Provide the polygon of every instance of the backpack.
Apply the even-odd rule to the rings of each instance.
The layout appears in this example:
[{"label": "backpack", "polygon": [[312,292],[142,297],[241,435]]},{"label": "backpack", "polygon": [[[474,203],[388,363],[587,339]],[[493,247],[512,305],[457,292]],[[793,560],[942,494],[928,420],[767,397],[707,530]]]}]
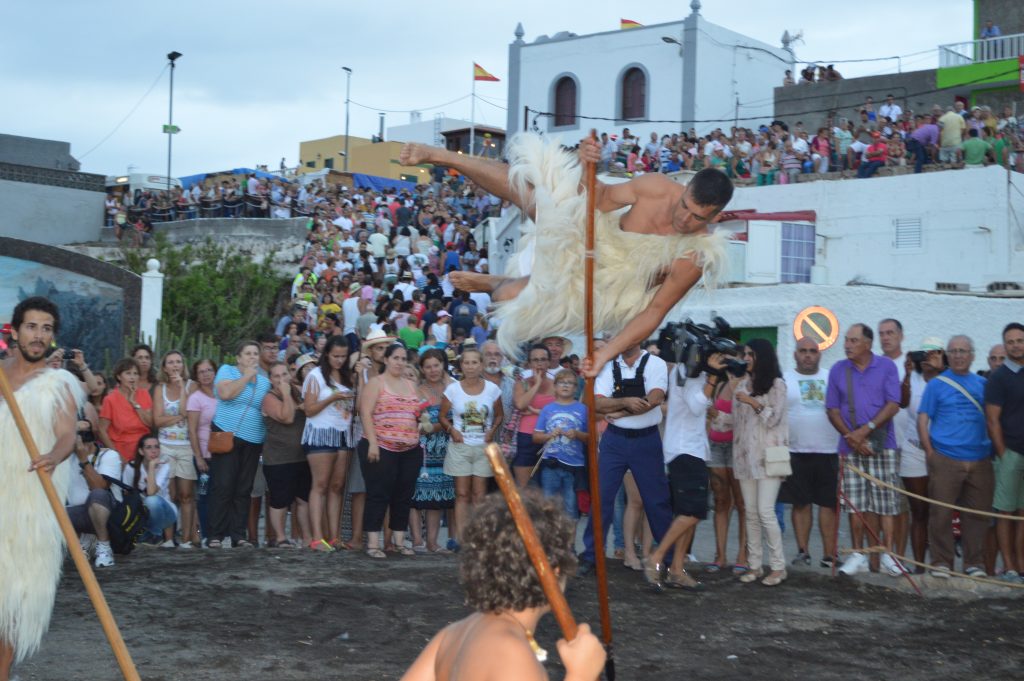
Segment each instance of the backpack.
[{"label": "backpack", "polygon": [[122,489],[122,501],[112,507],[107,523],[111,548],[114,553],[121,555],[129,555],[148,524],[149,513],[144,503],[144,498],[140,491],[114,478],[103,475],[104,479]]}]

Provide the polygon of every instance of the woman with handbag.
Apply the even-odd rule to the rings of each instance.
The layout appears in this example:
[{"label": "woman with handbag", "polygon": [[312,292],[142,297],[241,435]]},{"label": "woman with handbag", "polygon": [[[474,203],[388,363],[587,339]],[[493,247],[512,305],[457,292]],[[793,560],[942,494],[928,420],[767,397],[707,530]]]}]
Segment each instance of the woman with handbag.
[{"label": "woman with handbag", "polygon": [[[783,479],[788,475],[788,441],[787,392],[774,348],[768,340],[758,338],[750,340],[744,351],[749,373],[735,387],[733,399],[733,473],[739,482],[745,507],[744,519],[747,535],[747,548],[750,570],[739,578],[742,583],[750,583],[760,579],[764,586],[776,586],[787,578],[781,532],[774,508]],[[768,546],[770,573],[764,577],[762,537]]]},{"label": "woman with handbag", "polygon": [[217,408],[213,419],[208,449],[213,456],[210,461],[211,488],[209,493],[211,537],[207,545],[211,548],[238,546],[251,547],[251,543],[245,539],[251,492],[265,436],[265,426],[260,410],[261,403],[271,386],[269,380],[258,372],[260,345],[254,341],[243,341],[239,347],[236,360],[238,366],[224,365],[218,370],[213,386],[217,399]]}]

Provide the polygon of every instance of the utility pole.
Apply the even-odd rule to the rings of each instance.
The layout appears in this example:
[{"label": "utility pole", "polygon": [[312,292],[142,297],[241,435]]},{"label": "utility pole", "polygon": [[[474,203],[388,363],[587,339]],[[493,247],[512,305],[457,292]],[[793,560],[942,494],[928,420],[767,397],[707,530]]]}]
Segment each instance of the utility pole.
[{"label": "utility pole", "polygon": [[169,91],[169,107],[168,124],[166,127],[166,132],[168,136],[166,190],[169,196],[171,188],[172,156],[172,140],[176,130],[173,125],[173,94],[175,61],[183,55],[175,50],[167,54],[170,68]]},{"label": "utility pole", "polygon": [[344,149],[343,170],[347,173],[349,164],[349,117],[350,95],[350,90],[352,71],[350,67],[344,66],[343,69],[346,73],[346,88],[345,111],[345,136]]}]

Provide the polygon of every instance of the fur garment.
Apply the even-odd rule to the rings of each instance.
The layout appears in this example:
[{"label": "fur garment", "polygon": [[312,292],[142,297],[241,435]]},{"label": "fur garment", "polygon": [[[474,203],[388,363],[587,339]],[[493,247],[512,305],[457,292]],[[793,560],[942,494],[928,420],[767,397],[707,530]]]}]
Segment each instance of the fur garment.
[{"label": "fur garment", "polygon": [[[64,555],[64,539],[37,473],[28,471],[31,462],[8,404],[0,396],[0,503],[0,639],[13,646],[16,664],[36,651],[49,624]],[[55,426],[71,395],[77,408],[84,404],[85,394],[77,380],[64,370],[43,369],[16,392],[15,397],[40,453],[47,454],[56,442]],[[65,500],[73,462],[66,460],[51,475],[59,498]]]},{"label": "fur garment", "polygon": [[[586,192],[580,190],[582,171],[577,155],[533,133],[517,134],[506,149],[510,164],[509,182],[515,192],[521,195],[534,190],[537,222],[524,221],[517,255],[511,257],[506,275],[516,277],[530,275],[530,281],[516,298],[499,303],[495,314],[499,321],[497,339],[503,350],[511,356],[519,355],[519,343],[546,336],[582,334],[584,327],[584,268],[586,216]],[[645,309],[658,290],[658,278],[677,259],[691,258],[704,268],[704,286],[712,286],[725,258],[725,237],[713,234],[663,236],[622,231],[619,225],[620,218],[629,208],[607,213],[595,213],[594,332],[618,333],[632,318]]]}]

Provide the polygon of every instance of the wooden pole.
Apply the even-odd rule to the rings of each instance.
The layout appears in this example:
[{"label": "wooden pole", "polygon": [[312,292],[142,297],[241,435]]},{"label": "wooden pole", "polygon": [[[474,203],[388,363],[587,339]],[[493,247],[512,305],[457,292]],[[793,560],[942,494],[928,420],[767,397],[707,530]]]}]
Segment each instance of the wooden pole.
[{"label": "wooden pole", "polygon": [[507,503],[518,531],[523,541],[530,559],[539,578],[543,590],[565,639],[569,641],[575,640],[577,633],[577,625],[560,586],[558,580],[551,567],[546,553],[537,536],[532,522],[522,503],[518,490],[512,478],[500,449],[496,444],[490,443],[484,448],[495,474],[495,479]]},{"label": "wooden pole", "polygon": [[[40,468],[37,472],[47,498],[56,517],[71,556],[77,568],[98,616],[104,632],[110,644],[123,676],[128,681],[141,681],[132,659],[90,565],[87,557],[81,547],[62,500],[58,496],[49,473]],[[8,405],[31,460],[34,462],[40,458],[39,451],[13,393],[5,371],[0,366],[0,391]]]},{"label": "wooden pole", "polygon": [[[584,396],[588,417],[587,459],[595,556],[595,569],[598,591],[602,638],[607,652],[606,677],[611,681],[615,678],[605,547],[605,529],[602,518],[597,455],[598,444],[597,429],[598,422],[595,404],[595,378],[587,377],[585,384]],[[587,195],[586,200],[586,219],[584,277],[585,307],[584,330],[586,341],[586,354],[593,362],[594,352],[594,278],[595,244],[596,180],[596,163],[587,162],[584,169]],[[596,130],[591,130],[590,138],[597,141]]]}]

